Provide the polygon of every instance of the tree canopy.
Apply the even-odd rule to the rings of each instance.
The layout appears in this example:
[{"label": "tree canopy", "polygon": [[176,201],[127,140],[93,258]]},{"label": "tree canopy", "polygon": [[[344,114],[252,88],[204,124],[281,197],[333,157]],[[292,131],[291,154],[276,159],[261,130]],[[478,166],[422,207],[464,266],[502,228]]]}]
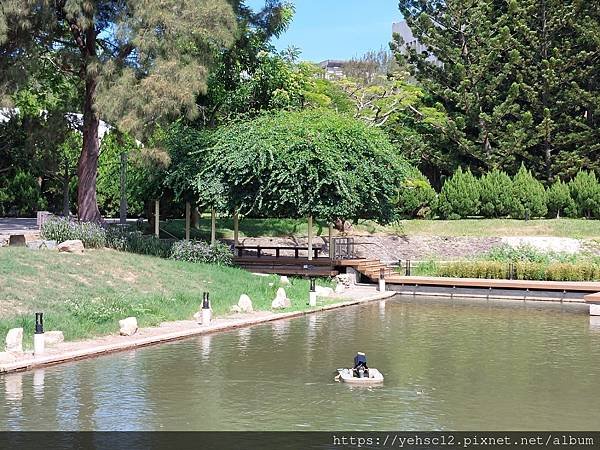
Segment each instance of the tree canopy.
[{"label": "tree canopy", "polygon": [[310,215],[328,220],[368,218],[388,222],[396,218],[395,194],[409,166],[389,142],[384,133],[353,118],[323,109],[311,109],[300,111],[281,111],[217,129],[211,137],[211,146],[197,153],[199,171],[193,180],[196,193],[203,204],[215,206],[225,212],[254,216],[281,217],[305,217]]},{"label": "tree canopy", "polygon": [[99,151],[98,131],[100,116],[123,131],[139,133],[151,131],[157,120],[178,115],[182,112],[190,117],[199,114],[195,96],[206,91],[207,68],[214,50],[232,42],[236,16],[227,0],[189,0],[59,1],[31,0],[3,2],[0,12],[0,98],[6,103],[38,72],[41,65],[76,79],[83,116],[83,143],[78,165],[78,211],[80,219],[94,221],[101,219],[96,196],[96,179]]},{"label": "tree canopy", "polygon": [[596,2],[552,0],[512,0],[499,2],[492,0],[399,0],[400,11],[424,50],[398,45],[396,49],[400,63],[408,62],[415,78],[449,116],[448,125],[441,129],[449,142],[444,151],[452,157],[454,166],[467,165],[479,173],[499,167],[515,174],[523,162],[540,179],[550,181],[557,176],[564,178],[571,176],[581,167],[598,169],[600,117],[600,54],[597,36],[600,31],[600,11]]}]

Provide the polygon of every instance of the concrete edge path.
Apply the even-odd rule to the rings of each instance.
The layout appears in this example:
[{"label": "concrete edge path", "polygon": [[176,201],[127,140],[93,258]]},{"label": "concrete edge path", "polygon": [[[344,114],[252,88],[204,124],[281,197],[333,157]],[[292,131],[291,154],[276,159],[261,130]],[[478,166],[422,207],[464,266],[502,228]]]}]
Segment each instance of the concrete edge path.
[{"label": "concrete edge path", "polygon": [[200,325],[194,321],[189,320],[164,323],[157,327],[141,328],[132,336],[109,335],[90,340],[67,342],[48,348],[44,354],[36,357],[31,352],[25,353],[13,362],[0,364],[0,374],[32,369],[38,367],[56,364],[121,351],[212,333],[231,330],[272,321],[297,317],[310,314],[389,298],[398,293],[392,291],[380,292],[372,286],[360,285],[350,289],[346,293],[332,297],[343,301],[321,306],[308,310],[279,313],[275,312],[259,311],[249,314],[236,314],[214,319],[209,326]]}]

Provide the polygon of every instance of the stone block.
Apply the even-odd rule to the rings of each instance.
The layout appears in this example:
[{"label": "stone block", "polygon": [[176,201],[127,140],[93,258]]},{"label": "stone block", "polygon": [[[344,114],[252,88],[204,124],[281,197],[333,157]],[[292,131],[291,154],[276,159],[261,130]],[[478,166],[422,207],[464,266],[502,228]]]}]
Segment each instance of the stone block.
[{"label": "stone block", "polygon": [[119,325],[120,329],[119,334],[123,336],[131,336],[137,332],[138,328],[137,319],[134,317],[129,317],[119,321]]},{"label": "stone block", "polygon": [[9,330],[7,334],[5,340],[6,346],[5,348],[7,352],[16,353],[22,353],[23,351],[22,347],[23,335],[23,328],[14,328]]},{"label": "stone block", "polygon": [[253,307],[252,302],[249,296],[245,294],[242,294],[239,300],[237,305],[239,308],[241,312],[249,313],[253,312]]},{"label": "stone block", "polygon": [[57,248],[59,252],[73,253],[78,254],[82,254],[84,251],[84,246],[81,240],[68,240],[59,244]]}]

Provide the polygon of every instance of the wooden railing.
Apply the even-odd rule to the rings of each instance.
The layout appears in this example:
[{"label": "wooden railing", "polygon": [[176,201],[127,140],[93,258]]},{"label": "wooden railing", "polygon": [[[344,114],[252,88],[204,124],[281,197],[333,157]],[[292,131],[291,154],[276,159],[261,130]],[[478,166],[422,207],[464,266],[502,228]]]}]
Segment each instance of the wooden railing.
[{"label": "wooden railing", "polygon": [[[264,255],[262,254],[263,250],[275,250],[275,257],[278,258],[281,256],[281,251],[294,251],[294,258],[299,258],[299,251],[309,251],[308,247],[294,246],[262,246],[258,245],[256,246],[237,246],[236,248],[238,256],[242,257],[244,251],[252,250],[256,250],[256,256],[260,258]],[[317,258],[319,253],[322,251],[322,247],[314,247],[314,245],[312,249],[314,258]]]}]

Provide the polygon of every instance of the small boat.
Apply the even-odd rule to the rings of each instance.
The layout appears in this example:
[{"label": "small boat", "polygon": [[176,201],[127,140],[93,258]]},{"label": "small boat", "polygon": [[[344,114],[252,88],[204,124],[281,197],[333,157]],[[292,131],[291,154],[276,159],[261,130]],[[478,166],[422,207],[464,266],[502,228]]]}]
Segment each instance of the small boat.
[{"label": "small boat", "polygon": [[376,368],[367,368],[367,359],[365,354],[361,352],[358,352],[354,359],[354,368],[350,369],[347,368],[337,369],[338,374],[335,378],[335,380],[353,384],[368,385],[382,383],[384,379],[382,374]]},{"label": "small boat", "polygon": [[365,372],[363,377],[356,377],[353,369],[343,368],[341,369],[337,369],[338,373],[336,377],[336,381],[341,381],[347,383],[361,385],[369,385],[383,383],[384,379],[383,375],[378,370],[374,368],[370,368]]}]

